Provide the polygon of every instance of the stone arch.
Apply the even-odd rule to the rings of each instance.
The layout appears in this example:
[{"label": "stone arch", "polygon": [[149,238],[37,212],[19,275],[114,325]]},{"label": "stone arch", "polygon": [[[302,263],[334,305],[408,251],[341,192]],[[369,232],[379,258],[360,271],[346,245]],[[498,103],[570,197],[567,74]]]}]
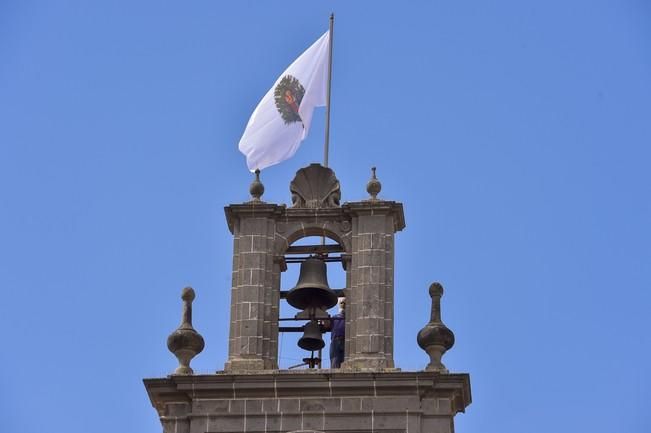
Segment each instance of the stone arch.
[{"label": "stone arch", "polygon": [[[346,262],[342,263],[344,274],[343,289],[350,287],[350,267],[344,263],[349,263],[352,252],[352,224],[343,216],[339,214],[326,220],[316,221],[294,220],[290,218],[276,222],[275,228],[273,250],[274,261],[272,294],[273,298],[272,305],[272,310],[275,314],[270,321],[275,322],[273,334],[274,341],[274,362],[278,367],[279,353],[278,321],[280,309],[280,292],[282,275],[287,269],[284,258],[289,247],[304,238],[325,236],[340,245],[343,249],[342,256],[346,255]],[[312,430],[299,430],[300,433],[322,433]]]},{"label": "stone arch", "polygon": [[352,239],[350,225],[347,221],[342,222],[326,222],[318,224],[314,223],[310,224],[301,222],[287,223],[282,223],[277,226],[274,242],[274,255],[279,256],[284,255],[287,249],[295,242],[303,238],[313,236],[324,236],[336,242],[343,247],[345,253],[350,254],[352,250]]}]

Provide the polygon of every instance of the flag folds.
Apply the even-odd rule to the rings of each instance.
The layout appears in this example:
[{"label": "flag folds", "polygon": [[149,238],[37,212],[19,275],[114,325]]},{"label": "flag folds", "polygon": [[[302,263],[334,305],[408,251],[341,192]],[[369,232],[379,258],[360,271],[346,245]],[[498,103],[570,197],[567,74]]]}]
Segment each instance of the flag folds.
[{"label": "flag folds", "polygon": [[288,159],[294,155],[303,139],[307,137],[311,122],[314,108],[326,105],[329,46],[330,33],[326,32],[282,73],[271,88],[264,96],[253,112],[238,145],[239,149],[246,157],[249,170],[263,169]]}]

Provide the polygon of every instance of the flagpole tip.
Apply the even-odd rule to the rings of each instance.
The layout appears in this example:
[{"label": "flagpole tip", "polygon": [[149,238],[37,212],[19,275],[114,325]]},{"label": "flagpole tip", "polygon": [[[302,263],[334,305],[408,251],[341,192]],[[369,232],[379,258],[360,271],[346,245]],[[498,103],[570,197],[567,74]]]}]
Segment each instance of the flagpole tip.
[{"label": "flagpole tip", "polygon": [[334,19],[334,13],[331,13],[330,16],[330,20],[333,21]]}]

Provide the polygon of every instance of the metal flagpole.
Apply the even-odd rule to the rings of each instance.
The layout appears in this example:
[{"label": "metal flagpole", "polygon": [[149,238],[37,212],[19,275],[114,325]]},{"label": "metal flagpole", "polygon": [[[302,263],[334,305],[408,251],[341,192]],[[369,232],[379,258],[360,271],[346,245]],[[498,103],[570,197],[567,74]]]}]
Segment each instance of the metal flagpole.
[{"label": "metal flagpole", "polygon": [[329,139],[330,131],[330,117],[331,95],[332,69],[333,38],[334,20],[334,13],[331,12],[329,24],[329,47],[328,70],[327,84],[326,107],[325,133],[324,154],[324,166],[328,168]]},{"label": "metal flagpole", "polygon": [[[327,85],[326,106],[325,132],[324,149],[324,167],[328,167],[329,144],[330,126],[330,117],[331,95],[332,69],[333,38],[334,20],[334,13],[331,13],[329,23],[329,46],[328,69]],[[326,245],[325,236],[322,236],[322,245]]]}]

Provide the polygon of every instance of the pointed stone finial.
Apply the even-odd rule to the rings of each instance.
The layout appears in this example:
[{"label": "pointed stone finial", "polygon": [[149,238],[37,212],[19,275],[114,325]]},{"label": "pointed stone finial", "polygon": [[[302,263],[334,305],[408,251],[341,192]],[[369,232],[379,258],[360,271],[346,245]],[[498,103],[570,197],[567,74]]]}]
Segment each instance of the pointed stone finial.
[{"label": "pointed stone finial", "polygon": [[443,294],[443,288],[440,283],[436,282],[429,287],[429,293],[432,298],[431,318],[429,323],[422,329],[418,332],[417,341],[420,347],[428,353],[431,362],[427,365],[426,370],[431,371],[437,371],[441,373],[448,373],[447,369],[441,361],[443,354],[453,346],[455,340],[454,335],[451,330],[444,325],[441,319],[441,314],[440,301]]},{"label": "pointed stone finial", "polygon": [[181,297],[183,301],[182,321],[180,326],[168,337],[167,342],[168,349],[177,357],[179,364],[174,373],[178,375],[190,375],[194,372],[190,366],[190,361],[199,353],[204,349],[204,338],[192,327],[192,303],[195,297],[195,292],[190,286],[183,289]]},{"label": "pointed stone finial", "polygon": [[372,167],[372,177],[367,184],[366,190],[371,196],[370,200],[377,201],[377,195],[381,190],[381,185],[380,181],[376,178],[376,167]]},{"label": "pointed stone finial", "polygon": [[251,202],[261,202],[261,197],[263,194],[265,189],[264,186],[260,180],[260,170],[256,168],[255,173],[255,178],[251,184],[249,190],[252,198]]}]

